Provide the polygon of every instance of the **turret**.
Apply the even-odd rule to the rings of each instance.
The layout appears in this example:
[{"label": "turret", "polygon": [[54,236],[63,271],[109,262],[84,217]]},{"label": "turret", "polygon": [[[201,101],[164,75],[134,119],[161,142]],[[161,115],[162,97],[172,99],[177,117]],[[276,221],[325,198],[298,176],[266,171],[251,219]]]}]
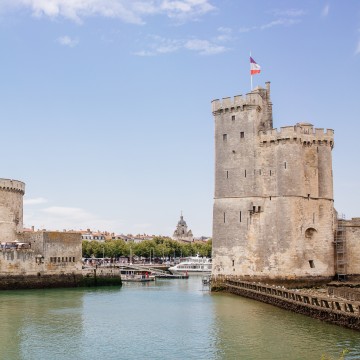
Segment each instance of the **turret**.
[{"label": "turret", "polygon": [[12,241],[16,240],[17,232],[21,231],[23,227],[23,196],[25,192],[25,184],[20,181],[8,179],[0,179],[0,241]]}]

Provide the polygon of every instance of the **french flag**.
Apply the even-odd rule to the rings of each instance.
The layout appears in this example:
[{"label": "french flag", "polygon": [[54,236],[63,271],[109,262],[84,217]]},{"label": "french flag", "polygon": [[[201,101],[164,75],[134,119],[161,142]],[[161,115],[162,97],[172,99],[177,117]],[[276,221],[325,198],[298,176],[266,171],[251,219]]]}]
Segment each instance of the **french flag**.
[{"label": "french flag", "polygon": [[250,73],[251,75],[258,74],[260,73],[261,69],[260,65],[257,64],[251,56],[250,59]]}]

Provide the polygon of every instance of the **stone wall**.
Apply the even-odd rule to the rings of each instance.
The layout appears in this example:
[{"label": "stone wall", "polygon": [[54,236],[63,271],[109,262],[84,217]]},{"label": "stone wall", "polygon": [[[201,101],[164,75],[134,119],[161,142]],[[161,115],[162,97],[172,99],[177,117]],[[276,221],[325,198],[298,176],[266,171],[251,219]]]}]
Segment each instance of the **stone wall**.
[{"label": "stone wall", "polygon": [[342,221],[346,232],[346,249],[347,255],[346,253],[347,259],[347,273],[352,276],[360,274],[360,218],[353,218],[350,220]]},{"label": "stone wall", "polygon": [[121,277],[117,268],[117,272],[108,272],[98,273],[98,270],[95,270],[91,273],[84,273],[48,274],[43,274],[39,273],[35,275],[4,275],[0,274],[0,290],[34,289],[39,288],[54,288],[98,286],[121,286],[122,284]]},{"label": "stone wall", "polygon": [[6,179],[0,179],[0,242],[12,241],[16,240],[16,235],[18,231],[22,230],[23,224],[23,196],[25,192],[25,184],[21,181]]},{"label": "stone wall", "polygon": [[331,152],[333,145],[333,130],[313,129],[312,124],[302,123],[283,128],[279,131],[272,129],[272,120],[270,94],[270,87],[268,83],[266,89],[257,88],[245,97],[226,98],[221,101],[215,100],[212,105],[215,122],[215,191],[213,215],[213,275],[230,275],[260,279],[330,278],[334,275],[333,218],[333,190]]},{"label": "stone wall", "polygon": [[10,273],[14,275],[25,274],[56,274],[77,273],[81,272],[82,266],[82,247],[81,234],[72,232],[53,232],[39,231],[37,232],[24,232],[18,233],[18,237],[22,242],[30,244],[30,248],[14,250],[7,249],[1,251],[2,259],[0,262],[0,269],[2,274]]},{"label": "stone wall", "polygon": [[20,250],[12,249],[0,249],[0,275],[15,275],[36,274],[40,271],[43,271],[43,267],[41,263],[36,260],[35,254],[34,250],[28,249],[18,249]]}]

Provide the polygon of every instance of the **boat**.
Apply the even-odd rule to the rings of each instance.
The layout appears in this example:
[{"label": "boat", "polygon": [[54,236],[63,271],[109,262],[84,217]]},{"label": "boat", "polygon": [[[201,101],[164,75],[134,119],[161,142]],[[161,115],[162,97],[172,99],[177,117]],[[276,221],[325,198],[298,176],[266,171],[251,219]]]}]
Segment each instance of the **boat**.
[{"label": "boat", "polygon": [[210,274],[211,272],[212,267],[211,258],[201,257],[198,255],[195,257],[188,257],[183,259],[180,263],[173,266],[168,269],[171,273],[176,274],[182,273],[189,274]]},{"label": "boat", "polygon": [[146,282],[155,281],[155,275],[150,275],[152,274],[147,271],[135,270],[128,270],[122,269],[121,271],[120,269],[121,280],[124,282]]}]

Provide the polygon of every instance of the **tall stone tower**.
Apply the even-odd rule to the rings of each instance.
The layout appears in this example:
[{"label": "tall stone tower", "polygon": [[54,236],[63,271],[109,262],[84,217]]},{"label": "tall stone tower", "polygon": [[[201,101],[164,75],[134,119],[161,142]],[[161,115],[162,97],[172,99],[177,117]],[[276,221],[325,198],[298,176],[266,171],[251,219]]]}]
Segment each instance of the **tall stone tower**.
[{"label": "tall stone tower", "polygon": [[289,284],[293,282],[312,283],[326,281],[334,275],[333,223],[334,223],[332,167],[333,130],[314,129],[312,124],[299,123],[294,126],[283,127],[279,130],[273,129],[272,108],[270,97],[270,83],[267,81],[265,89],[258,87],[245,96],[238,96],[212,101],[212,111],[215,122],[215,190],[213,214],[213,276],[233,276],[243,279]]},{"label": "tall stone tower", "polygon": [[16,240],[18,232],[22,230],[23,226],[23,196],[25,192],[25,184],[21,181],[6,179],[0,179],[0,242],[12,241]]}]

